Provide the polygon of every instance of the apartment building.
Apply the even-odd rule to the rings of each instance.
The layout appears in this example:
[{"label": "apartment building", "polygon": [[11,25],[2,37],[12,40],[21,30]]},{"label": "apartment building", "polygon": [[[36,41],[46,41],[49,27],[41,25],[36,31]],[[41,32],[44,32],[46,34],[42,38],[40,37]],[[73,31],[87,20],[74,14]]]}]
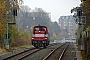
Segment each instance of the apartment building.
[{"label": "apartment building", "polygon": [[[77,27],[77,25],[74,20],[75,18],[71,15],[67,16],[60,16],[59,20],[58,18],[58,23],[61,29],[61,36],[62,34],[64,39],[65,38],[70,39],[75,38],[75,34]],[[64,33],[63,34],[63,32],[64,32]]]}]

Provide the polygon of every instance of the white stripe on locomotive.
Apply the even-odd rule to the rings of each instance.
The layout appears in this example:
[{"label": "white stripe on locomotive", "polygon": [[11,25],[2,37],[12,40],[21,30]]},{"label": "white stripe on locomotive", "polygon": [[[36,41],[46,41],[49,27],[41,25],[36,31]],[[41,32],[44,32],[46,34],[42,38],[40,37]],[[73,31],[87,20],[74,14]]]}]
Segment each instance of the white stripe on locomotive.
[{"label": "white stripe on locomotive", "polygon": [[48,37],[48,34],[33,34],[33,37]]}]

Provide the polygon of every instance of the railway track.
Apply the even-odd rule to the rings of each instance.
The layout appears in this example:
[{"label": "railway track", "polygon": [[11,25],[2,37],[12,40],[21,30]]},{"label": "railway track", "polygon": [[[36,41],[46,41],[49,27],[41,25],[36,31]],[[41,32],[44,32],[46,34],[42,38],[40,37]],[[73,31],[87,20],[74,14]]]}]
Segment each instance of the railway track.
[{"label": "railway track", "polygon": [[[52,44],[48,46],[46,48],[39,48],[39,49],[36,49],[36,48],[27,48],[16,53],[16,52],[13,51],[13,52],[11,52],[10,54],[7,55],[7,54],[5,56],[0,56],[0,60],[75,60],[76,55],[75,54],[76,52],[75,52],[75,48],[74,47],[73,44],[65,44],[63,45],[63,44],[59,44],[57,43],[57,44]],[[50,52],[51,52],[51,53]],[[12,53],[12,54],[11,53]],[[14,54],[15,53],[15,54]],[[50,53],[50,54],[49,54]]]},{"label": "railway track", "polygon": [[13,59],[17,60],[22,59],[22,56],[26,56],[26,54],[30,54],[29,55],[34,53],[40,50],[41,49],[37,49],[33,48],[31,49],[29,49],[24,51],[11,56],[3,59],[4,60],[13,60]]},{"label": "railway track", "polygon": [[[3,60],[21,60],[37,52],[45,48],[38,48],[40,49],[33,48],[32,49],[28,49],[24,51],[11,56],[7,57],[8,58],[3,58]],[[47,47],[49,47],[55,45],[53,44],[52,44]]]},{"label": "railway track", "polygon": [[70,44],[67,44],[63,45],[55,49],[50,53],[49,52],[49,56],[48,54],[43,60],[61,60],[66,50],[69,45]]},{"label": "railway track", "polygon": [[64,60],[77,60],[76,53],[75,49],[74,44],[71,43],[68,47],[64,54],[63,58],[61,59]]}]

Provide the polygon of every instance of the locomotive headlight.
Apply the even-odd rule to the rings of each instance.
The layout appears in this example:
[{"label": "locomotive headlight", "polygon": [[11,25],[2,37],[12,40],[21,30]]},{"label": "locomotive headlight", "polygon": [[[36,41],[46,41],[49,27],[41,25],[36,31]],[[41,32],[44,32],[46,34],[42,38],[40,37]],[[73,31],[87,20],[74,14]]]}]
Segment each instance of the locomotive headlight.
[{"label": "locomotive headlight", "polygon": [[34,39],[33,37],[32,39]]},{"label": "locomotive headlight", "polygon": [[47,39],[46,37],[45,39]]}]

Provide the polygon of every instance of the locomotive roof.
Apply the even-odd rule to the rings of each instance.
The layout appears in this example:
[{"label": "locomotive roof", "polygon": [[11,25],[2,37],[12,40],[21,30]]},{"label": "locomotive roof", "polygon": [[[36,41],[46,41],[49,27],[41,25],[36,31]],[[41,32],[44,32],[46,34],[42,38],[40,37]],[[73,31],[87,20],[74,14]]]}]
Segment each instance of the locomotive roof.
[{"label": "locomotive roof", "polygon": [[45,26],[34,26],[34,28],[39,27],[43,27],[48,28]]}]

